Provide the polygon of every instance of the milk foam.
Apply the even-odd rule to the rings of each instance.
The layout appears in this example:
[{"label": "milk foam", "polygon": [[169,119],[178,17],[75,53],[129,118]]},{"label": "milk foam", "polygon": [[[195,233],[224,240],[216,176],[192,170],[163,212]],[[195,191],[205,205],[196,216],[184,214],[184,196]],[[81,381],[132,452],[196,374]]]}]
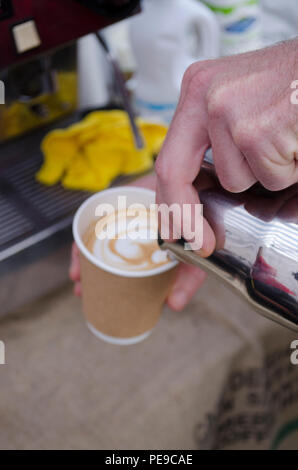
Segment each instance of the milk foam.
[{"label": "milk foam", "polygon": [[[96,225],[96,233],[91,242],[87,243],[89,250],[94,254],[96,258],[108,265],[124,271],[137,271],[152,270],[157,268],[170,262],[166,253],[160,250],[157,241],[157,233],[158,229],[157,218],[157,214],[147,210],[138,211],[136,216],[128,215],[130,213],[122,211],[102,217]],[[107,237],[102,237],[104,233]]]}]

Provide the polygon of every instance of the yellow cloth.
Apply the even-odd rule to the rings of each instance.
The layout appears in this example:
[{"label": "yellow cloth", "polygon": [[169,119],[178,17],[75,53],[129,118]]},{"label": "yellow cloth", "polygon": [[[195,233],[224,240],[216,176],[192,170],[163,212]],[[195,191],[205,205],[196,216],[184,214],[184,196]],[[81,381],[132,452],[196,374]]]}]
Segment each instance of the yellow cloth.
[{"label": "yellow cloth", "polygon": [[96,191],[106,188],[117,176],[125,174],[135,174],[143,172],[151,168],[153,164],[153,156],[159,152],[167,132],[168,127],[137,119],[137,123],[144,138],[145,146],[141,151],[135,148],[133,137],[128,118],[124,111],[98,111],[90,113],[80,122],[75,124],[64,130],[53,130],[44,139],[42,143],[42,149],[44,156],[44,163],[36,175],[38,181],[47,185],[53,185],[61,182],[63,186],[70,189]]}]

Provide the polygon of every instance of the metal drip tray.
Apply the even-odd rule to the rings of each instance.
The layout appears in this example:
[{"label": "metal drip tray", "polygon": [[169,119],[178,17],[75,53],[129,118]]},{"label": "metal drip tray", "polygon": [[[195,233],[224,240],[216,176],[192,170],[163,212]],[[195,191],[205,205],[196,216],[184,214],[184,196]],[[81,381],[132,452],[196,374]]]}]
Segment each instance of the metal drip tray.
[{"label": "metal drip tray", "polygon": [[70,224],[73,215],[78,206],[88,197],[90,193],[65,190],[59,185],[51,187],[46,187],[38,183],[35,179],[35,174],[42,164],[42,156],[38,154],[28,158],[23,159],[0,173],[0,262],[22,250],[64,228]]},{"label": "metal drip tray", "polygon": [[[17,140],[5,144],[0,147],[0,316],[6,314],[20,305],[52,290],[67,280],[68,275],[69,253],[72,239],[71,226],[73,216],[77,208],[91,193],[85,192],[65,190],[60,184],[49,188],[36,182],[35,175],[42,163],[43,158],[40,148],[41,140],[52,127],[48,127]],[[78,120],[80,116],[76,114],[53,126],[65,127]]]}]

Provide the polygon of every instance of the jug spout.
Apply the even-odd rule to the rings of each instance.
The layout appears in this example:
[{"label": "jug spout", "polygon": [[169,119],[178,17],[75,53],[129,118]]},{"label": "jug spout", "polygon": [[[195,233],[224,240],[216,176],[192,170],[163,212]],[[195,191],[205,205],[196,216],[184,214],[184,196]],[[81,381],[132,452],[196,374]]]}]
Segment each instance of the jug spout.
[{"label": "jug spout", "polygon": [[231,194],[224,190],[220,185],[215,175],[208,168],[201,171],[197,186],[205,216],[215,233],[217,240],[216,250],[209,258],[202,258],[195,252],[186,250],[184,240],[175,243],[171,243],[160,239],[159,243],[162,249],[167,251],[180,261],[196,265],[210,274],[215,276],[239,294],[252,306],[255,311],[272,320],[293,330],[298,331],[298,184],[283,191],[272,193],[257,185],[242,194]]}]

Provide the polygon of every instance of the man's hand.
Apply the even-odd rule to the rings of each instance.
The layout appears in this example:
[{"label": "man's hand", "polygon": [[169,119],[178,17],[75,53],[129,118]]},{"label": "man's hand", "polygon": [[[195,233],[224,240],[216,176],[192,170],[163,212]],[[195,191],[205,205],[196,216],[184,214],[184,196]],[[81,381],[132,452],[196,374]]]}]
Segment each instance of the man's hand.
[{"label": "man's hand", "polygon": [[[258,181],[266,188],[272,191],[280,190],[290,186],[298,181],[298,106],[290,102],[293,91],[291,85],[298,76],[298,39],[251,53],[215,60],[195,63],[186,72],[183,80],[180,101],[165,142],[156,164],[157,180],[157,203],[197,204],[200,200],[193,184],[198,175],[206,150],[212,146],[215,169],[222,186],[230,192],[242,192]],[[204,241],[200,255],[209,256],[215,248],[215,236],[207,221],[204,221]]]}]

